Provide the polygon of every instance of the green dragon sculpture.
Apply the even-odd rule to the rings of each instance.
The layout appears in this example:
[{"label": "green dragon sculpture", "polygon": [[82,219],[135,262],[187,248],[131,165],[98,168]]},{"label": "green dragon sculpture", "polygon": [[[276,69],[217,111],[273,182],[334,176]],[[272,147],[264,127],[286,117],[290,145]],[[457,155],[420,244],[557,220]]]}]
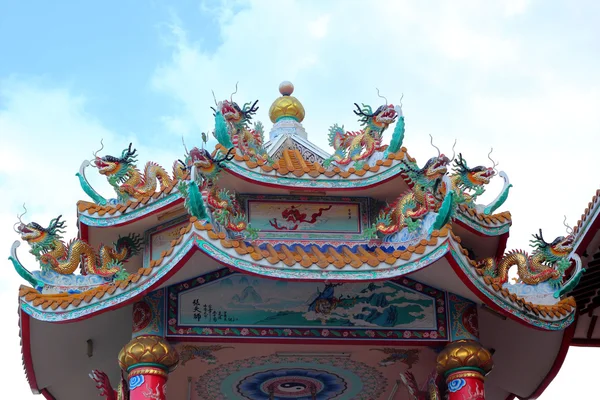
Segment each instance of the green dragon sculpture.
[{"label": "green dragon sculpture", "polygon": [[[490,158],[491,152],[488,156],[493,163],[493,167],[478,166],[471,168],[468,167],[466,160],[463,159],[462,154],[458,154],[458,159],[454,161],[454,170],[450,177],[452,187],[456,194],[456,204],[465,204],[469,207],[474,208],[480,213],[488,215],[492,213],[506,201],[509,191],[512,186],[509,181],[507,176],[503,171],[497,172],[496,167],[498,164]],[[504,181],[503,189],[495,199],[487,205],[481,205],[475,204],[477,198],[485,192],[485,185],[489,184],[490,180],[498,174]]]},{"label": "green dragon sculpture", "polygon": [[[329,143],[335,150],[334,154],[323,163],[326,168],[333,162],[339,165],[347,165],[354,162],[357,167],[371,156],[376,151],[383,151],[382,138],[383,133],[396,119],[398,113],[392,104],[383,105],[379,107],[373,112],[369,105],[362,104],[362,108],[355,103],[356,109],[354,113],[361,118],[358,120],[365,129],[355,132],[348,132],[344,131],[344,127],[334,124],[329,131]],[[403,136],[404,132],[404,120],[403,117],[397,127],[399,131],[395,135],[397,140],[393,140],[394,147],[399,148],[402,140],[399,136]]]},{"label": "green dragon sculpture", "polygon": [[487,168],[483,166],[477,166],[473,168],[469,168],[461,153],[458,153],[458,159],[454,159],[454,173],[450,175],[450,179],[452,187],[456,194],[457,203],[462,203],[466,204],[470,207],[474,207],[476,199],[485,192],[485,185],[489,184],[490,180],[496,173],[493,168]]},{"label": "green dragon sculpture", "polygon": [[417,229],[420,225],[422,218],[430,212],[438,212],[433,229],[439,229],[448,222],[452,210],[451,207],[454,194],[452,190],[446,190],[442,203],[438,199],[438,194],[442,185],[451,186],[446,175],[450,160],[442,153],[428,161],[422,169],[416,163],[404,160],[402,162],[402,170],[412,184],[412,189],[403,194],[392,204],[381,210],[376,222],[376,230],[383,235],[388,235],[398,232],[406,227],[411,231]]},{"label": "green dragon sculpture", "polygon": [[240,205],[235,194],[225,189],[218,189],[215,185],[208,191],[207,198],[207,203],[211,212],[213,220],[223,227],[228,234],[236,235],[246,230],[247,226],[247,218]]},{"label": "green dragon sculpture", "polygon": [[178,189],[184,199],[184,204],[189,214],[201,220],[209,218],[201,191],[214,188],[224,162],[229,161],[233,158],[232,152],[234,148],[230,148],[227,154],[219,158],[214,158],[207,150],[194,147],[191,151],[187,152],[185,161],[179,160],[181,171],[190,170],[190,179],[181,181],[179,185]]},{"label": "green dragon sculpture", "polygon": [[263,146],[264,140],[264,128],[261,122],[254,123],[254,130],[250,126],[251,120],[258,110],[258,99],[253,103],[246,103],[241,107],[235,102],[225,100],[217,104],[217,109],[212,108],[215,113],[215,136],[222,145],[227,148],[233,147],[239,150],[240,154],[247,155],[253,160],[260,159],[267,161],[269,157]]},{"label": "green dragon sculpture", "polygon": [[248,225],[247,218],[234,194],[226,189],[219,189],[216,184],[220,171],[223,167],[223,163],[231,160],[233,148],[219,158],[215,158],[204,149],[193,148],[188,154],[185,161],[180,161],[182,168],[191,170],[191,176],[189,180],[180,183],[179,190],[185,199],[184,205],[190,215],[203,219],[211,218],[217,228],[222,228],[231,236],[237,235],[244,231],[251,236],[255,233]]},{"label": "green dragon sculpture", "polygon": [[[128,275],[127,271],[123,268],[123,264],[133,256],[139,253],[142,241],[141,237],[135,233],[123,237],[119,237],[112,247],[101,245],[97,252],[85,240],[75,239],[66,244],[62,239],[61,233],[64,233],[65,222],[60,220],[61,216],[51,220],[47,227],[43,227],[35,222],[28,223],[18,222],[19,226],[14,230],[21,235],[22,240],[28,243],[31,247],[30,253],[35,256],[41,267],[42,271],[50,270],[63,275],[71,275],[80,266],[84,275],[96,275],[104,278],[123,279]],[[19,274],[35,286],[43,286],[18,260],[15,252],[9,257]]]},{"label": "green dragon sculpture", "polygon": [[[518,282],[530,285],[536,285],[547,281],[556,291],[554,297],[558,297],[575,286],[585,271],[581,266],[577,258],[572,256],[574,237],[572,233],[565,237],[560,236],[550,243],[545,241],[540,228],[539,234],[535,234],[531,243],[534,250],[531,255],[521,250],[510,251],[498,260],[492,257],[486,258],[478,262],[476,268],[482,271],[485,276],[490,276],[494,284],[503,285],[508,281],[508,275],[510,267],[517,266]],[[577,265],[569,280],[563,283],[565,273],[571,265],[570,259],[576,259]]]},{"label": "green dragon sculpture", "polygon": [[[154,194],[158,186],[162,189],[172,186],[175,179],[182,179],[183,175],[176,161],[173,166],[173,178],[171,178],[164,168],[157,164],[151,161],[146,164],[143,173],[137,168],[135,164],[137,160],[136,149],[132,149],[132,143],[130,143],[128,148],[123,150],[120,157],[108,155],[99,158],[97,154],[103,147],[94,154],[94,159],[92,165],[98,169],[100,174],[105,175],[109,183],[114,189],[117,194],[117,198],[118,202],[124,203],[130,200],[137,201],[147,196]],[[83,189],[97,204],[105,205],[109,202],[96,192],[90,185],[85,177],[84,168],[90,165],[90,161],[84,161],[77,176]]]}]

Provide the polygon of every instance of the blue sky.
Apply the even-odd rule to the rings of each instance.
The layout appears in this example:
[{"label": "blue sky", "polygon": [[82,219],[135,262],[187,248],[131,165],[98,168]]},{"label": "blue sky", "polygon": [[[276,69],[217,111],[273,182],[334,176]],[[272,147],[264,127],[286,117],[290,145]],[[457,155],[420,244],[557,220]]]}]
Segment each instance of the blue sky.
[{"label": "blue sky", "polygon": [[[200,144],[200,132],[211,129],[212,89],[220,100],[228,97],[239,80],[238,102],[260,99],[258,118],[270,129],[267,111],[281,80],[292,80],[307,113],[304,125],[312,142],[328,150],[325,132],[336,121],[350,129],[359,128],[351,111],[354,101],[377,105],[376,86],[394,104],[403,93],[407,128],[405,144],[421,164],[432,155],[429,133],[446,153],[454,141],[469,163],[485,163],[490,146],[515,186],[505,207],[512,212],[514,222],[508,248],[527,247],[529,235],[541,227],[549,236],[563,234],[562,215],[573,225],[600,184],[596,151],[600,129],[600,60],[598,49],[600,3],[593,1],[547,1],[535,0],[420,2],[396,1],[253,1],[249,0],[179,1],[31,2],[0,0],[0,186],[5,195],[0,201],[0,238],[7,252],[15,236],[10,229],[21,204],[26,201],[34,217],[44,222],[61,213],[67,216],[73,234],[75,201],[86,198],[73,176],[83,159],[88,158],[104,138],[106,153],[118,154],[132,141],[143,160],[154,160],[167,167],[182,154],[181,136],[190,145]],[[561,399],[572,384],[591,385],[576,363],[584,364],[582,352],[571,351],[564,369],[542,399]],[[0,300],[14,305],[20,280],[6,264],[0,286]],[[16,367],[14,373],[15,398],[29,399],[24,377]],[[16,321],[5,334],[12,343],[14,365],[20,365]],[[3,307],[1,317],[12,322],[15,317],[13,306]],[[93,182],[108,195],[111,191],[100,178]]]}]

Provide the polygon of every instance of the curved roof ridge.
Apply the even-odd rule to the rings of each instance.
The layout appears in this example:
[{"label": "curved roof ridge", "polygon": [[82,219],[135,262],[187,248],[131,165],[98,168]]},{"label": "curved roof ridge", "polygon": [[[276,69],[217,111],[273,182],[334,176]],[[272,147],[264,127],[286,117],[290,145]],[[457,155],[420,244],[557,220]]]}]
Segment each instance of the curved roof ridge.
[{"label": "curved roof ridge", "polygon": [[[413,255],[424,256],[428,247],[441,245],[440,239],[450,237],[451,226],[447,225],[438,231],[433,231],[430,240],[423,239],[416,246],[410,246],[405,250],[396,250],[389,253],[382,251],[380,247],[369,249],[359,246],[355,252],[347,245],[340,252],[332,247],[322,252],[315,244],[307,252],[297,245],[282,245],[278,251],[271,244],[262,249],[253,245],[248,245],[242,240],[227,239],[225,233],[214,231],[212,225],[191,217],[189,223],[180,229],[178,238],[171,241],[169,248],[161,252],[159,257],[122,280],[100,285],[80,293],[44,294],[31,287],[21,286],[19,292],[20,300],[29,306],[25,311],[32,312],[31,308],[42,312],[49,309],[53,312],[71,311],[92,303],[106,300],[114,296],[121,295],[130,287],[140,283],[144,285],[154,278],[153,270],[167,268],[170,272],[169,263],[181,256],[181,249],[176,250],[184,241],[188,242],[190,238],[204,231],[209,241],[216,242],[222,249],[235,251],[239,256],[248,256],[254,261],[265,261],[270,264],[282,262],[289,267],[299,265],[304,270],[310,270],[317,273],[332,265],[337,269],[351,267],[354,272],[369,265],[369,272],[383,264],[390,266],[399,262],[406,265],[418,260],[410,261]],[[215,258],[214,254],[210,254],[202,245],[192,242],[191,248],[194,244],[209,256]],[[132,301],[137,293],[121,301]],[[231,262],[232,267],[240,267],[237,263]],[[319,267],[319,271],[312,270],[313,265]],[[269,268],[258,266],[266,271]],[[146,286],[144,290],[152,289]],[[183,252],[188,254],[189,249]],[[231,260],[230,255],[225,256]]]},{"label": "curved roof ridge", "polygon": [[[387,158],[375,161],[375,165],[371,166],[367,163],[363,164],[362,168],[358,169],[351,167],[345,170],[337,166],[326,168],[316,162],[314,171],[297,169],[291,170],[276,161],[270,166],[266,160],[259,159],[253,160],[250,156],[238,154],[237,149],[232,152],[235,161],[246,166],[245,169],[254,170],[260,168],[260,173],[270,173],[274,171],[280,175],[294,174],[298,177],[305,175],[315,178],[322,175],[328,178],[332,178],[337,175],[342,178],[347,178],[353,175],[360,177],[364,176],[367,172],[376,173],[383,167],[391,167],[394,160],[401,160],[405,158],[411,161],[415,160],[408,155],[405,147],[403,147],[396,153],[392,153],[388,154]],[[223,151],[228,151],[222,145],[217,144],[216,149]]]},{"label": "curved roof ridge", "polygon": [[451,232],[452,237],[458,249],[469,265],[472,269],[471,274],[477,276],[480,282],[484,283],[490,293],[496,293],[498,299],[506,300],[512,304],[518,309],[547,323],[552,322],[566,321],[569,317],[573,315],[576,308],[576,304],[574,298],[570,296],[560,300],[555,304],[551,305],[535,304],[518,295],[511,292],[496,283],[492,281],[491,277],[485,276],[483,271],[476,268],[477,262],[469,257],[468,252],[461,244],[460,237]]},{"label": "curved roof ridge", "polygon": [[[78,212],[81,214],[85,213],[89,216],[96,215],[100,217],[110,217],[123,215],[139,208],[142,206],[148,206],[160,200],[173,193],[179,193],[177,188],[180,180],[174,179],[171,185],[164,187],[150,195],[148,195],[134,201],[129,200],[125,203],[110,204],[104,206],[85,200],[79,200],[77,203]],[[183,179],[187,179],[190,174],[186,172]]]}]

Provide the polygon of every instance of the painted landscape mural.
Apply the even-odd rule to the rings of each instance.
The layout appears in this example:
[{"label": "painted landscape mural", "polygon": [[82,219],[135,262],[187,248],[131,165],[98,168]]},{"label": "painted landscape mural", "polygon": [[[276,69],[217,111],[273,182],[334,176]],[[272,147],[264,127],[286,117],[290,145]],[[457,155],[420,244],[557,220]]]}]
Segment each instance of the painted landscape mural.
[{"label": "painted landscape mural", "polygon": [[[170,324],[178,327],[170,332],[203,333],[236,329],[240,327],[250,327],[261,333],[260,328],[271,328],[291,335],[292,329],[299,328],[324,330],[330,334],[333,328],[342,337],[347,337],[361,330],[360,336],[375,337],[375,331],[395,331],[392,337],[397,337],[400,330],[432,332],[432,340],[439,336],[439,327],[444,335],[445,315],[443,294],[418,283],[404,279],[410,285],[402,285],[395,282],[347,283],[330,283],[286,282],[236,274],[229,274],[209,283],[203,278],[193,280],[195,287],[185,283],[170,291]],[[402,333],[404,338],[413,336]]]}]

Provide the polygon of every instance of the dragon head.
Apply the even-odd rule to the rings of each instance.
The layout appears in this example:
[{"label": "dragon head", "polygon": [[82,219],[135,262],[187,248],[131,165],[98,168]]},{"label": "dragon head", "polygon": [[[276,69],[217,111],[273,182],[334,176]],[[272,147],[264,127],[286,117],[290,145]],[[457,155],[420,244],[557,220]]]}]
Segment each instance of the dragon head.
[{"label": "dragon head", "polygon": [[188,169],[193,167],[197,168],[197,172],[206,179],[214,179],[219,171],[223,166],[223,162],[232,160],[234,156],[232,153],[233,149],[232,147],[224,156],[216,159],[204,148],[200,149],[195,147],[187,153],[186,162],[180,161],[183,169]]},{"label": "dragon head", "polygon": [[202,171],[206,170],[209,171],[213,170],[215,167],[215,161],[209,152],[205,149],[199,149],[195,146],[189,153],[189,157],[192,164],[193,165],[198,168]]},{"label": "dragon head", "polygon": [[137,157],[136,153],[136,149],[131,150],[132,144],[131,142],[128,148],[123,151],[120,157],[116,157],[109,155],[101,157],[95,156],[94,165],[98,168],[100,173],[107,176],[111,176],[125,173],[129,167],[131,167],[135,162]]},{"label": "dragon head", "polygon": [[392,104],[380,105],[373,113],[370,106],[363,104],[362,107],[355,103],[356,109],[354,113],[361,118],[359,120],[362,126],[366,126],[376,131],[380,134],[388,128],[388,126],[394,122],[398,115],[393,105]]},{"label": "dragon head", "polygon": [[443,177],[447,172],[447,168],[450,163],[450,159],[443,154],[441,154],[428,160],[422,170],[425,177],[431,180],[439,179]]},{"label": "dragon head", "polygon": [[31,222],[26,224],[19,220],[18,226],[14,230],[21,235],[21,239],[25,241],[34,248],[38,248],[42,250],[46,250],[53,240],[62,239],[61,233],[64,233],[65,221],[60,221],[61,215],[56,218],[52,219],[47,227],[43,227],[39,224],[35,222]]},{"label": "dragon head", "polygon": [[218,110],[212,108],[214,112],[218,111],[222,114],[227,123],[233,126],[238,127],[244,126],[248,124],[258,109],[258,99],[253,103],[247,103],[240,107],[236,102],[225,100],[217,104]]},{"label": "dragon head", "polygon": [[545,241],[542,234],[542,230],[540,228],[539,234],[533,234],[534,239],[531,242],[536,251],[543,253],[547,262],[554,263],[569,256],[574,247],[574,235],[570,234],[566,236],[560,236],[556,238],[550,243]]},{"label": "dragon head", "polygon": [[496,175],[496,171],[491,167],[477,166],[473,168],[469,168],[465,160],[459,152],[458,159],[454,160],[454,172],[463,176],[466,185],[473,187],[485,185],[489,183],[491,178]]}]

